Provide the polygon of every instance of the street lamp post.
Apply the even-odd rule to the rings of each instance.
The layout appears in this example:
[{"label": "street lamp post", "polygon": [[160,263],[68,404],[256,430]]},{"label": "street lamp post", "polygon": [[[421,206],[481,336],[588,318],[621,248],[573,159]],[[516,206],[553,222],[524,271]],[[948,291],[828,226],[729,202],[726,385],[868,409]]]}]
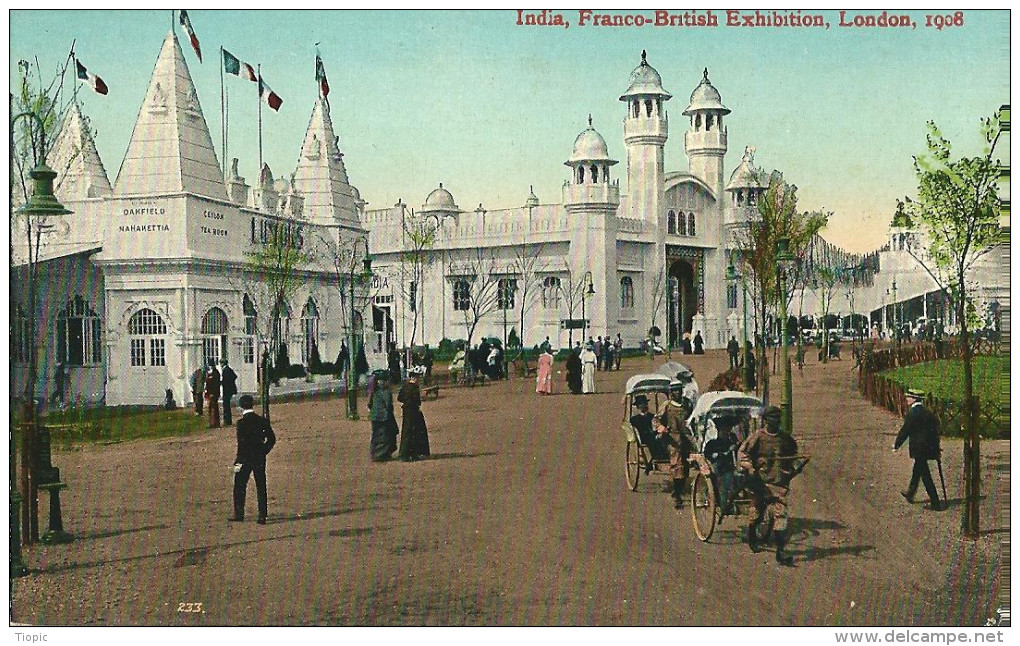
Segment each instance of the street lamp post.
[{"label": "street lamp post", "polygon": [[779,292],[781,324],[781,340],[783,372],[783,386],[781,402],[781,428],[784,433],[791,434],[793,423],[793,400],[791,367],[789,355],[788,320],[786,297],[786,278],[796,262],[796,258],[789,250],[789,238],[783,237],[778,240],[776,259],[779,271]]},{"label": "street lamp post", "polygon": [[753,369],[749,359],[751,351],[748,335],[747,304],[747,296],[746,285],[743,281],[743,276],[736,269],[732,263],[727,267],[726,277],[728,282],[735,286],[739,282],[742,293],[742,309],[743,331],[742,337],[743,345],[743,371],[744,387],[745,391],[750,391],[753,377]]},{"label": "street lamp post", "polygon": [[887,295],[891,295],[892,299],[891,310],[893,321],[892,325],[898,349],[900,348],[901,340],[901,335],[900,322],[897,315],[897,286],[895,276],[892,281],[891,288],[887,291]]},{"label": "street lamp post", "polygon": [[582,283],[586,284],[586,288],[582,285],[582,339],[581,338],[582,344],[586,343],[585,339],[587,322],[585,308],[585,302],[588,296],[594,296],[594,289],[591,271],[586,271],[583,277]]},{"label": "street lamp post", "polygon": [[[366,287],[372,277],[371,264],[372,260],[369,254],[367,238],[356,238],[353,243],[348,281],[351,316],[349,332],[350,338],[350,364],[347,374],[347,385],[348,403],[347,418],[353,420],[359,420],[357,401],[358,376],[356,367],[358,354],[356,327],[356,320],[357,312],[355,290],[356,281]],[[359,273],[355,271],[358,240],[363,240],[365,245],[364,270]]]},{"label": "street lamp post", "polygon": [[[28,376],[25,395],[26,399],[21,427],[22,458],[21,489],[26,492],[27,500],[19,495],[16,474],[16,449],[13,435],[9,446],[10,486],[10,577],[16,577],[28,574],[21,557],[21,535],[17,508],[22,507],[22,521],[29,540],[36,540],[33,530],[37,516],[37,495],[32,468],[35,439],[40,436],[35,404],[35,391],[38,368],[38,345],[36,321],[36,274],[44,220],[49,217],[66,215],[72,212],[59,203],[53,193],[53,185],[57,174],[46,165],[45,126],[39,115],[33,112],[23,112],[10,119],[10,168],[13,175],[15,123],[19,120],[28,117],[36,122],[39,132],[38,164],[28,173],[32,183],[32,193],[27,203],[17,211],[35,225],[28,225],[28,299],[30,350]],[[55,499],[56,511],[59,518],[59,499]],[[10,206],[13,212],[13,193]]]}]

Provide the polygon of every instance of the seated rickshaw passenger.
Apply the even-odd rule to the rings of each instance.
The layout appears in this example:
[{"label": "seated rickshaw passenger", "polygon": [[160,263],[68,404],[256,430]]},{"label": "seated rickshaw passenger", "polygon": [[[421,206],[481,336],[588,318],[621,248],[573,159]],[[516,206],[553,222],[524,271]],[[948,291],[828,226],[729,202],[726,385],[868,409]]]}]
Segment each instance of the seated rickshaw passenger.
[{"label": "seated rickshaw passenger", "polygon": [[731,499],[739,484],[737,480],[741,475],[736,473],[736,453],[739,443],[737,437],[733,431],[738,425],[738,420],[731,416],[724,416],[708,421],[714,428],[715,432],[713,437],[707,441],[703,449],[703,454],[710,462],[719,484],[720,496],[720,505],[723,515],[732,514]]},{"label": "seated rickshaw passenger", "polygon": [[[663,437],[668,438],[657,433],[653,429],[653,425],[656,420],[655,416],[650,412],[648,406],[649,402],[645,395],[637,395],[634,399],[634,403],[639,412],[630,418],[630,422],[637,432],[642,444],[648,448],[651,455],[651,460],[658,461],[669,461],[669,451],[667,441],[663,441]],[[650,473],[654,465],[650,461],[645,464],[645,474]]]}]

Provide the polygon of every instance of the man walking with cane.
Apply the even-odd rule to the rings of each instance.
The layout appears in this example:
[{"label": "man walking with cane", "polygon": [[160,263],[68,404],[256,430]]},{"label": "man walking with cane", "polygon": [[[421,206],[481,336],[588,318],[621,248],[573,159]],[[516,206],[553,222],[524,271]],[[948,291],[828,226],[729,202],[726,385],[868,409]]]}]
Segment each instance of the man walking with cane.
[{"label": "man walking with cane", "polygon": [[[938,462],[941,478],[940,440],[939,420],[923,406],[924,392],[917,390],[908,390],[906,396],[911,403],[902,427],[896,439],[892,451],[896,452],[905,441],[910,441],[909,454],[914,461],[911,479],[907,489],[900,494],[912,504],[919,482],[923,483],[931,504],[926,509],[939,512],[944,509],[931,475],[928,461],[933,459]],[[943,494],[945,497],[944,480],[943,482]]]}]

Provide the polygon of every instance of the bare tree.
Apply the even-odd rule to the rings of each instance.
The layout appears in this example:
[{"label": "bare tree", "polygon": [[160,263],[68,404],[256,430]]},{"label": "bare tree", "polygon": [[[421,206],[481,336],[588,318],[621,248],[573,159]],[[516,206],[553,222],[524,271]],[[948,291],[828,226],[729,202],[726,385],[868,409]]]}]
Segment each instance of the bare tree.
[{"label": "bare tree", "polygon": [[454,288],[454,304],[464,317],[467,347],[470,348],[474,333],[479,322],[495,310],[499,306],[498,291],[499,281],[506,276],[500,276],[500,269],[493,253],[478,247],[459,260],[453,261],[450,274],[456,276]]},{"label": "bare tree", "polygon": [[515,247],[513,260],[511,264],[517,280],[516,293],[520,297],[521,305],[520,314],[519,337],[522,355],[525,347],[525,319],[527,312],[531,310],[538,301],[541,294],[542,284],[542,274],[547,268],[548,263],[542,260],[543,242],[530,245],[523,243]]},{"label": "bare tree", "polygon": [[258,237],[246,255],[247,260],[241,273],[242,287],[251,300],[256,312],[255,327],[261,349],[259,379],[263,416],[269,419],[270,367],[276,363],[276,350],[280,347],[284,312],[288,305],[288,301],[301,284],[300,269],[312,260],[312,256],[303,249],[304,240],[295,227],[285,220],[273,221],[264,221]]},{"label": "bare tree", "polygon": [[[562,296],[568,312],[568,320],[573,321],[575,311],[582,305],[582,301],[585,297],[585,288],[587,284],[585,280],[585,275],[575,276],[571,269],[567,258],[563,258],[563,271],[565,274],[565,281],[561,281],[560,286],[560,293]],[[571,327],[568,334],[568,344],[573,349],[573,328]],[[582,344],[586,341],[583,337],[581,340]]]},{"label": "bare tree", "polygon": [[[431,267],[437,261],[433,250],[441,225],[437,218],[428,216],[416,215],[412,208],[409,217],[403,213],[401,219],[403,243],[403,250],[400,257],[402,274],[399,287],[399,293],[412,311],[412,332],[407,346],[408,360],[415,342],[418,329],[419,317],[424,323],[424,281]],[[401,202],[401,209],[405,208]]]},{"label": "bare tree", "polygon": [[[654,346],[655,339],[651,332],[652,328],[658,327],[657,324],[659,313],[663,308],[669,286],[668,278],[665,266],[663,266],[655,276],[653,280],[651,299],[651,314],[649,331],[650,341],[650,346]],[[654,347],[649,347],[649,351],[654,357]]]}]

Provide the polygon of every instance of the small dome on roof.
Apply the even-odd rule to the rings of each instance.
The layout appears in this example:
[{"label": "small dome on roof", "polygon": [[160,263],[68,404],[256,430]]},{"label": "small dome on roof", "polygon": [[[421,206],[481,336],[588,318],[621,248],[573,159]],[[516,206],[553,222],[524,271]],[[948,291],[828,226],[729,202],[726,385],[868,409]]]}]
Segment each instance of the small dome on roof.
[{"label": "small dome on roof", "polygon": [[605,139],[593,128],[591,114],[588,118],[589,127],[581,132],[575,140],[572,153],[566,164],[581,162],[598,161],[608,162],[610,165],[618,163],[611,159],[608,153],[608,148]]},{"label": "small dome on roof", "polygon": [[441,182],[438,188],[432,191],[427,198],[421,209],[421,212],[435,212],[439,211],[448,212],[462,212],[455,203],[454,199],[451,193],[443,187]]},{"label": "small dome on roof", "polygon": [[695,111],[704,110],[714,110],[722,112],[722,114],[729,114],[731,111],[722,104],[720,94],[716,88],[710,82],[707,68],[705,68],[703,79],[692,93],[689,107],[682,113],[686,116],[691,116]]},{"label": "small dome on roof", "polygon": [[539,206],[539,200],[535,194],[532,186],[530,186],[530,193],[525,205],[527,207],[535,207]]},{"label": "small dome on roof", "polygon": [[620,96],[620,101],[628,101],[631,97],[642,96],[658,96],[665,100],[669,100],[672,95],[663,88],[660,73],[647,63],[645,50],[641,55],[641,64],[630,74],[630,84],[626,92]]},{"label": "small dome on roof", "polygon": [[753,163],[754,147],[747,146],[744,153],[741,163],[735,168],[725,189],[725,190],[730,191],[747,188],[763,188],[759,179],[759,173]]}]

